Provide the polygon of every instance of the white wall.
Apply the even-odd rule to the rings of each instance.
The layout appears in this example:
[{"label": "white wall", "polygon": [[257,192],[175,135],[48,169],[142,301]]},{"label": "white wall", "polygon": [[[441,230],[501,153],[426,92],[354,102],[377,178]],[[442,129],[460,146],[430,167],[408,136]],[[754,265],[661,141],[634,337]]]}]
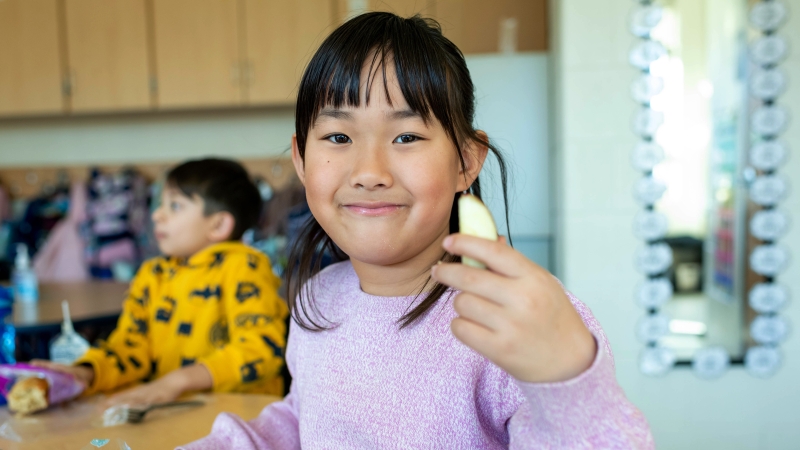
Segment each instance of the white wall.
[{"label": "white wall", "polygon": [[[630,189],[638,174],[629,166],[629,154],[635,142],[630,126],[634,105],[627,92],[636,72],[627,64],[627,53],[633,41],[627,30],[627,17],[635,3],[628,0],[552,0],[553,14],[556,98],[557,196],[559,239],[557,245],[558,272],[569,288],[591,307],[609,335],[616,357],[618,378],[630,398],[649,417],[658,449],[800,449],[800,340],[795,332],[782,347],[785,360],[782,370],[770,380],[755,379],[737,367],[716,381],[702,381],[685,369],[679,369],[657,380],[638,373],[636,361],[642,346],[634,339],[634,324],[643,313],[633,302],[633,288],[640,278],[632,263],[637,243],[630,230],[636,209]],[[783,66],[792,82],[782,101],[794,109],[795,122],[785,136],[797,153],[800,148],[800,61],[800,41],[796,41],[791,59]],[[795,225],[783,242],[789,246],[796,261],[800,256],[800,189],[796,189],[785,207],[793,214]],[[796,295],[800,295],[800,279],[796,262],[781,279]],[[800,186],[800,158],[795,154],[783,171],[796,186]],[[796,327],[800,327],[800,303],[796,300],[784,314]],[[786,0],[791,11],[800,11],[800,0]],[[790,25],[795,31],[800,24],[800,17],[793,15]]]},{"label": "white wall", "polygon": [[290,147],[291,136],[294,131],[294,116],[292,108],[270,110],[145,114],[120,116],[68,117],[0,121],[0,166],[40,165],[92,163],[171,161],[207,155],[218,155],[230,157],[261,157],[278,155]]}]

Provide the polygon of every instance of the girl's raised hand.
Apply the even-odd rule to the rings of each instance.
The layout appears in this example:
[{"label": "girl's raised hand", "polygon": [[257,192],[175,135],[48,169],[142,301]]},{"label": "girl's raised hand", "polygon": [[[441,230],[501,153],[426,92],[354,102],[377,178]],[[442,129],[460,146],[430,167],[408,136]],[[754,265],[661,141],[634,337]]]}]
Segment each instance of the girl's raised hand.
[{"label": "girl's raised hand", "polygon": [[595,340],[572,305],[562,287],[552,275],[506,244],[504,240],[492,241],[462,234],[453,234],[444,239],[444,248],[452,254],[467,256],[482,262],[487,266],[486,270],[455,263],[439,264],[432,268],[432,279],[461,291],[454,300],[454,308],[459,315],[450,325],[456,338],[483,355],[517,379],[524,382],[556,382],[571,379],[586,370],[593,362],[597,349]]}]

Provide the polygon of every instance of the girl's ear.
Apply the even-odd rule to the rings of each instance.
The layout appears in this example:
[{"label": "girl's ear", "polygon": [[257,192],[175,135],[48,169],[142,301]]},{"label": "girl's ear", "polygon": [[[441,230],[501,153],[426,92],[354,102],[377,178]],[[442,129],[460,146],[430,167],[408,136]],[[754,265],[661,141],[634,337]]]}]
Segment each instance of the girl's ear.
[{"label": "girl's ear", "polygon": [[292,134],[292,161],[299,179],[303,185],[305,185],[304,166],[304,161],[300,155],[298,146],[297,142],[297,138],[296,134]]},{"label": "girl's ear", "polygon": [[[478,176],[482,168],[488,153],[488,147],[476,141],[471,141],[463,149],[463,155],[466,171],[459,166],[459,183],[456,191],[462,191],[467,190]],[[488,142],[488,136],[481,130],[477,130],[478,137],[485,142]]]},{"label": "girl's ear", "polygon": [[223,242],[229,240],[235,228],[235,218],[230,212],[222,211],[213,214],[211,218],[211,226],[209,232],[209,239],[213,242]]}]

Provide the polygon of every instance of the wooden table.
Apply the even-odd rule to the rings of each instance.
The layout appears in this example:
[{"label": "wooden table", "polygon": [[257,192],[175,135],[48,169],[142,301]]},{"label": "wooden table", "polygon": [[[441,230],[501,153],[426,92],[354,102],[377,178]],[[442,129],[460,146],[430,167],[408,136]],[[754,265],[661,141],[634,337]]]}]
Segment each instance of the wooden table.
[{"label": "wooden table", "polygon": [[110,439],[109,444],[102,449],[119,449],[118,439],[125,442],[131,450],[154,449],[173,449],[177,446],[189,443],[209,434],[214,420],[219,413],[228,412],[236,414],[246,420],[256,417],[265,406],[281,399],[279,397],[249,394],[207,394],[194,397],[206,401],[204,406],[179,410],[151,412],[141,424],[126,424],[113,427],[102,427],[101,396],[74,402],[67,406],[53,409],[22,419],[10,416],[6,408],[0,409],[0,421],[11,420],[12,428],[20,432],[22,443],[0,438],[0,450],[79,450],[85,447],[94,448],[89,443],[94,439]]},{"label": "wooden table", "polygon": [[120,314],[128,285],[124,283],[94,281],[78,283],[44,283],[40,285],[40,300],[35,303],[14,302],[14,325],[19,329],[56,325],[62,322],[61,300],[68,300],[70,307],[70,312],[73,322],[102,318],[114,317]]}]

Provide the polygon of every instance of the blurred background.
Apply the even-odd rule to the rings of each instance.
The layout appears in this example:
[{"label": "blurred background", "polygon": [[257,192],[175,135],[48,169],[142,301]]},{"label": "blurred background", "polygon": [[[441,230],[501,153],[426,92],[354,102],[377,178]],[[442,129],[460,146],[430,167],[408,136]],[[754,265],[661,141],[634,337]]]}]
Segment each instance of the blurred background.
[{"label": "blurred background", "polygon": [[[309,212],[287,153],[294,130],[294,97],[303,68],[321,41],[341,22],[364,11],[383,10],[406,16],[418,13],[439,20],[444,33],[464,52],[475,83],[478,102],[477,123],[509,157],[512,183],[510,227],[515,247],[554,273],[594,311],[612,342],[620,384],[650,421],[659,449],[796,449],[800,431],[792,407],[800,401],[800,344],[792,334],[780,342],[780,366],[762,380],[744,369],[746,351],[761,342],[750,334],[756,312],[748,302],[749,289],[776,277],[755,273],[746,256],[763,241],[749,237],[749,222],[760,207],[748,199],[746,178],[772,174],[776,169],[754,170],[746,155],[755,138],[748,119],[754,107],[748,81],[757,68],[749,60],[749,43],[759,37],[747,19],[755,0],[663,0],[658,22],[644,37],[662,42],[665,53],[653,55],[642,70],[660,78],[664,86],[643,102],[630,87],[642,72],[631,66],[631,51],[641,39],[630,33],[635,12],[651,3],[617,0],[0,0],[0,284],[7,284],[23,250],[39,281],[39,301],[4,306],[3,359],[46,357],[48,340],[60,329],[62,299],[69,300],[76,326],[90,341],[104,336],[116,321],[127,282],[143,259],[156,255],[148,214],[157,204],[163,171],[182,160],[213,155],[241,160],[258,180],[264,202],[261,224],[244,239],[271,256],[277,274],[284,269],[286,243]],[[661,164],[644,172],[667,187],[664,195],[644,208],[664,214],[669,226],[649,243],[665,243],[673,254],[663,269],[643,276],[634,256],[641,245],[632,223],[642,210],[633,187],[643,174],[631,165],[631,153],[642,138],[634,115],[643,104],[661,114],[660,128],[646,137],[662,149]],[[641,339],[641,317],[657,311],[637,304],[637,285],[661,277],[667,279],[671,299],[661,310],[670,315],[665,331],[650,339]],[[695,353],[711,345],[725,349],[730,370],[713,380],[698,377]],[[643,348],[669,348],[671,372],[655,377],[642,368]],[[495,216],[502,218],[496,167],[490,163],[483,174],[490,182],[485,197]],[[788,80],[800,80],[800,51],[779,61]],[[789,81],[779,103],[800,109],[800,89]],[[800,232],[789,227],[780,242],[794,254],[800,251]],[[789,292],[800,292],[800,278],[792,266],[780,277]],[[795,183],[800,173],[798,158],[785,160],[779,172]],[[782,128],[781,142],[800,147],[800,126]],[[800,214],[800,196],[787,196],[780,207],[791,216]],[[780,314],[789,323],[800,323],[800,309],[791,305]],[[785,0],[789,11],[800,11],[800,0]],[[779,31],[798,30],[791,16]]]}]

